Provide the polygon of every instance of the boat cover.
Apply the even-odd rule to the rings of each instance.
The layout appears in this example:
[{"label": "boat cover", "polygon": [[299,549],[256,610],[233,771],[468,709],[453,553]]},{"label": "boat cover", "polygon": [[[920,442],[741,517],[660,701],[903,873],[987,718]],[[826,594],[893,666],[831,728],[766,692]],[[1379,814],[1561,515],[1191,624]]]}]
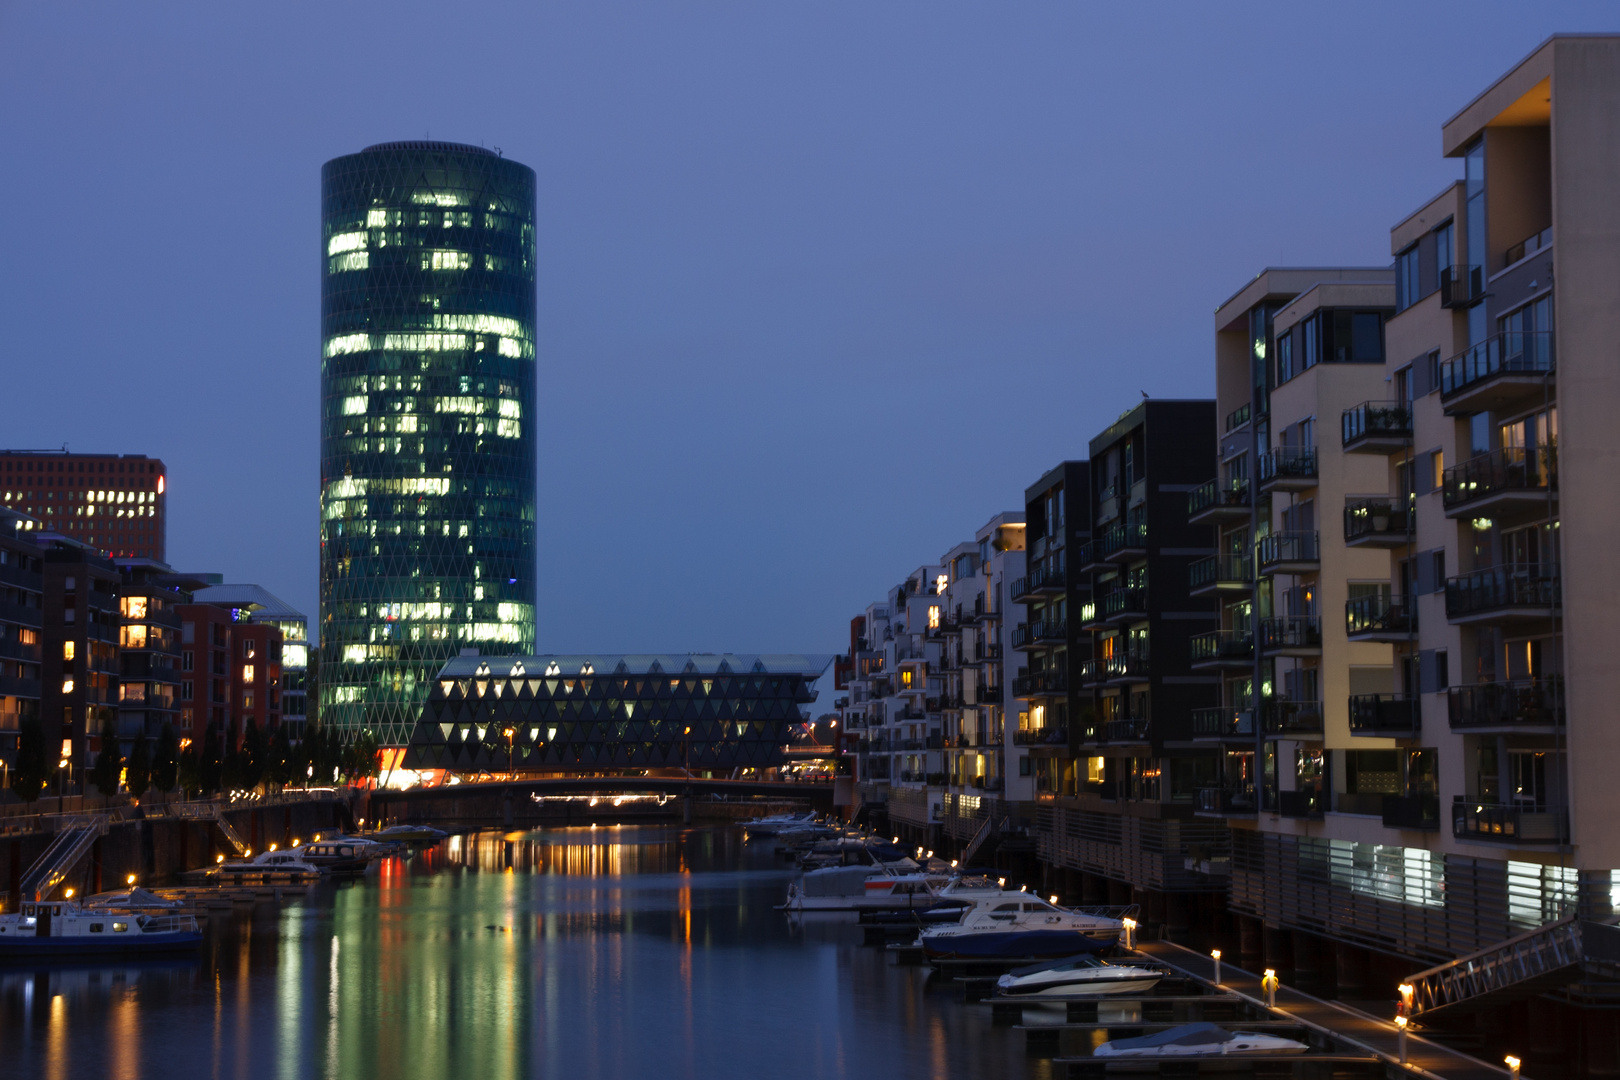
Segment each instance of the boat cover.
[{"label": "boat cover", "polygon": [[1211,1045],[1232,1041],[1236,1035],[1213,1024],[1206,1022],[1187,1024],[1142,1037],[1111,1040],[1110,1045],[1117,1050],[1130,1049],[1141,1049],[1176,1045],[1185,1046]]},{"label": "boat cover", "polygon": [[874,874],[871,866],[830,867],[804,873],[802,884],[803,895],[807,897],[853,897],[864,896],[866,892],[866,880]]}]

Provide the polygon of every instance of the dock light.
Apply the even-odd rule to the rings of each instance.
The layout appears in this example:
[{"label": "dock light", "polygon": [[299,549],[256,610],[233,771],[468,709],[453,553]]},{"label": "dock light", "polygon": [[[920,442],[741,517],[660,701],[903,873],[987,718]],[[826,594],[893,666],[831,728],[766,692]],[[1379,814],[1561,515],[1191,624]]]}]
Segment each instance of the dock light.
[{"label": "dock light", "polygon": [[271,843],[268,849],[271,853],[277,850],[277,844]]},{"label": "dock light", "polygon": [[72,899],[75,890],[73,888],[69,888],[65,890],[65,899]]},{"label": "dock light", "polygon": [[958,860],[951,860],[950,865],[952,868],[956,868],[958,864]]},{"label": "dock light", "polygon": [[1504,1063],[1509,1067],[1511,1080],[1519,1080],[1521,1060],[1517,1057],[1512,1055],[1508,1055],[1504,1057]]},{"label": "dock light", "polygon": [[300,845],[301,842],[299,838],[293,838],[291,842],[291,847],[296,848]]},{"label": "dock light", "polygon": [[1131,918],[1124,918],[1122,923],[1125,939],[1125,948],[1128,950],[1134,950],[1134,932],[1137,927],[1137,921]]},{"label": "dock light", "polygon": [[126,884],[130,886],[134,886],[136,882],[136,874],[129,874],[126,878]]},{"label": "dock light", "polygon": [[1022,893],[1027,891],[1027,885],[1021,885],[1019,890],[1021,894]]},{"label": "dock light", "polygon": [[1267,968],[1264,973],[1261,983],[1262,990],[1265,996],[1265,1003],[1267,1008],[1275,1009],[1275,996],[1279,981],[1274,969]]},{"label": "dock light", "polygon": [[934,858],[934,851],[930,850],[926,852],[926,857],[930,859]]},{"label": "dock light", "polygon": [[1398,1062],[1403,1065],[1407,1065],[1407,1042],[1408,1018],[1403,1015],[1397,1015],[1394,1020],[1397,1030]]},{"label": "dock light", "polygon": [[1410,1015],[1415,989],[1411,983],[1403,983],[1397,988],[1400,996],[1399,1010],[1402,1015]]},{"label": "dock light", "polygon": [[1222,981],[1221,970],[1221,963],[1222,953],[1220,949],[1216,949],[1211,952],[1214,965],[1214,974],[1213,981],[1215,985],[1219,985]]},{"label": "dock light", "polygon": [[1005,888],[1006,882],[1005,876],[1001,878],[998,878],[998,887]]},{"label": "dock light", "polygon": [[1058,894],[1052,894],[1049,899],[1049,902],[1054,905],[1057,905],[1058,901]]},{"label": "dock light", "polygon": [[900,842],[900,838],[896,835],[893,839],[893,843],[897,844]]},{"label": "dock light", "polygon": [[222,853],[216,856],[216,863],[221,865],[224,861],[225,857]]}]

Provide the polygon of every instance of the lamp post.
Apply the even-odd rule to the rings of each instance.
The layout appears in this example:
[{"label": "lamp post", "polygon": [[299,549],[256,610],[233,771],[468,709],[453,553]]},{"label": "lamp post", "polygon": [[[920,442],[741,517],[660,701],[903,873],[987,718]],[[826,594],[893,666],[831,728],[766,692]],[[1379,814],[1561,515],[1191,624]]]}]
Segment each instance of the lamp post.
[{"label": "lamp post", "polygon": [[1274,969],[1266,969],[1260,984],[1265,997],[1265,1004],[1268,1009],[1274,1009],[1276,991],[1279,984],[1279,980]]},{"label": "lamp post", "polygon": [[1404,1015],[1397,1015],[1395,1021],[1397,1032],[1398,1062],[1403,1065],[1407,1065],[1407,1046],[1408,1018]]},{"label": "lamp post", "polygon": [[1134,950],[1134,932],[1137,926],[1136,920],[1129,918],[1122,919],[1123,930],[1125,938],[1125,948],[1128,950]]},{"label": "lamp post", "polygon": [[1214,967],[1214,972],[1213,981],[1214,985],[1220,985],[1222,981],[1221,961],[1222,953],[1220,949],[1216,949],[1211,951]]},{"label": "lamp post", "polygon": [[504,734],[508,744],[508,774],[510,779],[513,774],[514,748],[514,739],[515,729],[509,726],[504,729]]},{"label": "lamp post", "polygon": [[1519,1058],[1513,1055],[1509,1055],[1504,1057],[1504,1063],[1509,1067],[1511,1080],[1520,1080],[1520,1070],[1521,1062]]}]

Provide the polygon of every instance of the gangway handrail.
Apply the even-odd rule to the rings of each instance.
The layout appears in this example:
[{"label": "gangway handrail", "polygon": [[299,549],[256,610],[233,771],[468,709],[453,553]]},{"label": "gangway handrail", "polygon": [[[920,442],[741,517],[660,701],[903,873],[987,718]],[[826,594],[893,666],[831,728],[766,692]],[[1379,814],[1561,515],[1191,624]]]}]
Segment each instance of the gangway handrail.
[{"label": "gangway handrail", "polygon": [[1583,960],[1580,924],[1573,913],[1487,947],[1411,975],[1404,982],[1412,987],[1411,1009],[1414,1016],[1501,991],[1532,980],[1546,978],[1566,969],[1577,973]]}]

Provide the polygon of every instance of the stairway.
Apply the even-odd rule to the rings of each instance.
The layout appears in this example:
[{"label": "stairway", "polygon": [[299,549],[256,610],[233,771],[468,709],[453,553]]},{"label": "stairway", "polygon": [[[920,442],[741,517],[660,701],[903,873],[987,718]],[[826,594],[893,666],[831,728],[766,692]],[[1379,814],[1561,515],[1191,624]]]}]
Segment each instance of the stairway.
[{"label": "stairway", "polygon": [[1585,978],[1620,978],[1620,927],[1567,916],[1512,938],[1406,978],[1413,989],[1411,1015],[1415,1019],[1466,1011],[1534,996]]},{"label": "stairway", "polygon": [[993,818],[987,815],[983,822],[960,856],[960,863],[964,868],[970,866],[974,858],[991,836],[994,827]]},{"label": "stairway", "polygon": [[216,813],[214,819],[228,843],[232,846],[238,856],[245,856],[251,851],[246,841],[227,820],[222,813]]},{"label": "stairway", "polygon": [[64,819],[52,842],[21,878],[20,893],[22,899],[36,901],[46,899],[70,874],[91,848],[96,840],[107,832],[107,816],[98,814]]}]

